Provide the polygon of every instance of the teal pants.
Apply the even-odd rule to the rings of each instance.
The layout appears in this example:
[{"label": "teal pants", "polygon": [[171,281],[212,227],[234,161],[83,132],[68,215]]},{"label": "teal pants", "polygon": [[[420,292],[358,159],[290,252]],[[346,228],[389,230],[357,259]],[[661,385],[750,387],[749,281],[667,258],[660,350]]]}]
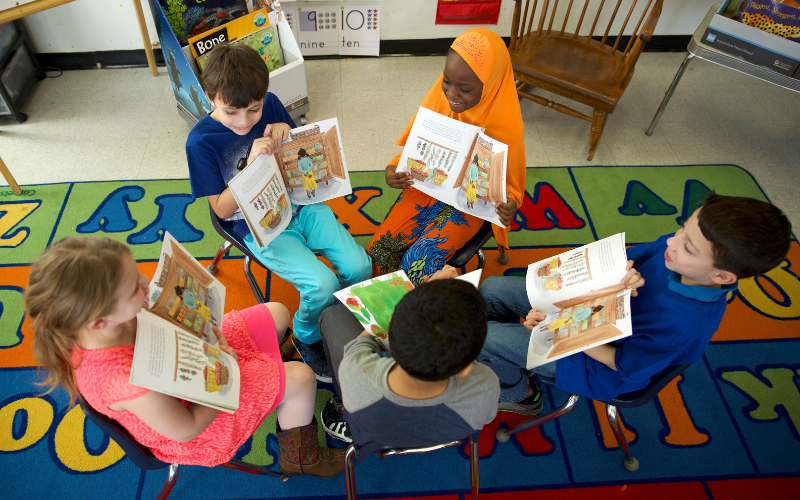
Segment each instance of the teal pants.
[{"label": "teal pants", "polygon": [[[318,319],[323,310],[336,302],[333,292],[371,278],[372,271],[371,258],[338,221],[329,207],[322,202],[303,207],[284,230],[266,247],[258,248],[250,233],[244,239],[246,245],[262,264],[280,277],[293,285],[300,292],[300,304],[293,321],[293,335],[302,342],[309,344],[320,340]],[[336,274],[316,257],[314,250],[330,261]]]}]

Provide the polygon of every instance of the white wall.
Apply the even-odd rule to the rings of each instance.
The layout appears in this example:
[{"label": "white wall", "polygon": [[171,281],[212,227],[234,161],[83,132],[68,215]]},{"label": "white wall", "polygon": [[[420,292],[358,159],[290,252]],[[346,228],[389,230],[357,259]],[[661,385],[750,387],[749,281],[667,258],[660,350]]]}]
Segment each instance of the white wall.
[{"label": "white wall", "polygon": [[[25,23],[33,40],[36,51],[41,53],[82,52],[141,49],[143,46],[133,5],[131,0],[75,0],[74,2],[25,17]],[[436,0],[388,0],[371,2],[367,1],[347,1],[348,4],[377,4],[382,11],[381,40],[451,38],[456,36],[466,29],[469,25],[435,25]],[[711,6],[721,0],[666,0],[656,31],[656,35],[687,35],[693,33]],[[503,0],[498,25],[484,25],[504,36],[509,36],[514,5],[514,0]],[[141,0],[151,41],[158,41],[147,0]],[[334,5],[339,2],[292,2],[285,1],[283,5],[285,9],[308,4]],[[563,10],[569,2],[561,2]],[[623,4],[630,4],[630,0],[624,0]]]}]

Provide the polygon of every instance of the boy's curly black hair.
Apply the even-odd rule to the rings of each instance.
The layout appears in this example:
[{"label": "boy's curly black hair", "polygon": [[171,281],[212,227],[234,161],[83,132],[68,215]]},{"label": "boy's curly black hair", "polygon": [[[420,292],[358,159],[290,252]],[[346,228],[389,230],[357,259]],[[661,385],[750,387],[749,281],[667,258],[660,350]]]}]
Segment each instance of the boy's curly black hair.
[{"label": "boy's curly black hair", "polygon": [[452,279],[443,279],[424,283],[404,296],[395,308],[389,328],[390,350],[395,361],[412,377],[426,381],[440,381],[458,373],[475,360],[483,346],[487,333],[488,317],[487,304],[474,286],[464,281]]}]

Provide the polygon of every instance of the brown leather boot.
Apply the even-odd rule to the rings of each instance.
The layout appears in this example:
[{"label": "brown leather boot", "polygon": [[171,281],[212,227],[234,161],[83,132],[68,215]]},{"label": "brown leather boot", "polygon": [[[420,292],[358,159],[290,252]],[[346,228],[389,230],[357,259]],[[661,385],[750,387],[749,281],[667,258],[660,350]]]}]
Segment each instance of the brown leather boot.
[{"label": "brown leather boot", "polygon": [[280,450],[279,466],[285,475],[292,476],[307,474],[322,478],[329,478],[340,474],[344,469],[344,450],[318,447],[318,435],[316,422],[302,427],[298,427],[285,431],[281,431],[276,434],[279,442]]}]

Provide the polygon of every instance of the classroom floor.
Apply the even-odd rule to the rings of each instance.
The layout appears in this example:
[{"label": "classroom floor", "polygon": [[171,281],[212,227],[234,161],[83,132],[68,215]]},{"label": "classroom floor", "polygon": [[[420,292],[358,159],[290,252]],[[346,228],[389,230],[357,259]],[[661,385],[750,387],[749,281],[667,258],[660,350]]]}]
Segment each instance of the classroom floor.
[{"label": "classroom floor", "polygon": [[[592,162],[586,162],[590,124],[522,99],[527,166],[736,164],[750,171],[772,201],[786,212],[796,227],[800,224],[800,197],[791,194],[800,190],[800,95],[696,58],[690,65],[652,137],[644,134],[685,53],[644,53],[638,63],[632,82],[608,122]],[[20,185],[71,181],[188,178],[184,144],[191,127],[178,115],[167,72],[162,66],[157,77],[151,76],[147,68],[65,71],[62,76],[41,81],[23,109],[30,119],[20,124],[9,118],[0,118],[0,155]],[[306,72],[310,105],[309,122],[334,117],[339,119],[348,168],[352,171],[379,170],[401,149],[394,143],[444,66],[444,57],[386,57],[376,58],[306,61]],[[591,115],[589,108],[537,89],[537,93]]]}]

